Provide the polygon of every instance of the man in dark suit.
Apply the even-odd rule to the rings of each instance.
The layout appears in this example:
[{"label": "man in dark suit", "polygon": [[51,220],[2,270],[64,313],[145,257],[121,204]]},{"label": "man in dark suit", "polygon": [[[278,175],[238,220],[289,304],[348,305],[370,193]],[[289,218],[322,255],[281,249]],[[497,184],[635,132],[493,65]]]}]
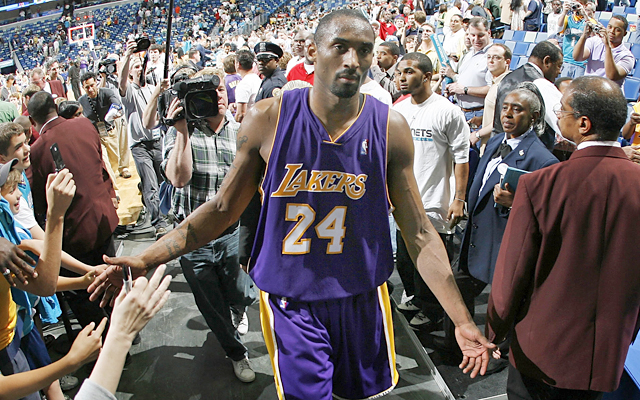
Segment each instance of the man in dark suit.
[{"label": "man in dark suit", "polygon": [[579,145],[568,161],[521,177],[498,258],[487,312],[489,337],[497,343],[511,331],[511,364],[507,387],[508,399],[598,399],[604,391],[613,391],[618,386],[628,348],[637,331],[640,306],[640,273],[635,252],[629,251],[637,242],[637,217],[640,213],[640,167],[628,160],[616,141],[626,118],[627,103],[618,85],[605,78],[591,76],[575,79],[563,96],[556,112],[563,135]]},{"label": "man in dark suit", "polygon": [[[544,41],[537,44],[534,48],[528,60],[528,62],[505,76],[499,85],[496,100],[496,112],[494,116],[494,131],[498,133],[504,132],[501,122],[500,107],[506,95],[516,88],[521,82],[534,82],[539,79],[546,79],[549,83],[553,83],[560,72],[562,64],[562,53],[557,46],[548,41]],[[544,133],[540,138],[548,149],[553,149],[555,136],[553,129],[548,123]],[[544,88],[538,87],[541,92],[557,89],[546,86]],[[555,101],[554,104],[545,104],[547,110],[551,111],[555,105]],[[558,93],[556,100],[560,98],[560,94]]]},{"label": "man in dark suit", "polygon": [[[102,158],[99,136],[91,121],[85,118],[67,120],[59,116],[52,96],[43,90],[33,95],[28,105],[30,117],[40,137],[31,148],[31,158],[30,179],[36,216],[42,221],[47,208],[47,200],[45,194],[46,177],[57,170],[50,151],[51,144],[57,143],[62,157],[66,166],[72,174],[77,186],[76,195],[65,216],[65,226],[63,236],[63,250],[77,259],[90,265],[102,264],[102,254],[115,255],[115,250],[112,235],[118,223],[116,195]],[[104,314],[96,304],[89,302],[86,291],[69,292],[66,299],[80,323],[83,327],[92,321],[99,323]]]}]

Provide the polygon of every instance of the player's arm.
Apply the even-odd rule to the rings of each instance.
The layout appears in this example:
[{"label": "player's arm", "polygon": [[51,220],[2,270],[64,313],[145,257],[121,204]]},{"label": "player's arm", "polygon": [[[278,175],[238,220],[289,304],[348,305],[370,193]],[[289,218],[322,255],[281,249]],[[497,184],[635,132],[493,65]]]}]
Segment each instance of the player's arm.
[{"label": "player's arm", "polygon": [[401,115],[392,110],[390,118],[388,146],[387,182],[391,201],[395,208],[394,215],[400,229],[410,255],[420,274],[438,299],[456,327],[456,337],[464,355],[462,367],[468,372],[472,370],[472,378],[478,373],[484,374],[489,358],[487,350],[495,347],[486,340],[474,323],[466,307],[455,282],[446,251],[438,233],[428,219],[423,208],[413,170],[414,149],[408,125]]},{"label": "player's arm", "polygon": [[[137,257],[104,258],[108,263],[114,265],[128,265],[140,272],[148,270],[201,247],[219,236],[232,224],[237,221],[258,188],[269,152],[277,118],[278,104],[279,99],[267,99],[250,110],[238,133],[236,157],[219,191],[214,198],[199,207],[178,226],[160,240],[155,243]],[[103,275],[96,280],[97,285],[107,277]]]}]

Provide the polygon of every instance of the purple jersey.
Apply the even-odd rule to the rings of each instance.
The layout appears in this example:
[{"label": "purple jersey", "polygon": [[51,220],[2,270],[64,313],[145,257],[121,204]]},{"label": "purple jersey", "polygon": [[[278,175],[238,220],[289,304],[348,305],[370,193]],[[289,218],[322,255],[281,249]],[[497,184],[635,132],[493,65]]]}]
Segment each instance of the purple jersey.
[{"label": "purple jersey", "polygon": [[308,88],[283,92],[274,141],[262,186],[263,205],[251,258],[253,280],[261,290],[300,301],[316,301],[342,298],[374,290],[388,279],[393,269],[393,262],[388,217],[389,205],[386,182],[388,107],[370,96],[365,96],[364,105],[355,122],[333,142],[319,119],[311,112],[308,102]]},{"label": "purple jersey", "polygon": [[239,74],[226,74],[224,78],[227,92],[228,100],[228,104],[232,104],[236,102],[235,95],[235,88],[242,78]]}]

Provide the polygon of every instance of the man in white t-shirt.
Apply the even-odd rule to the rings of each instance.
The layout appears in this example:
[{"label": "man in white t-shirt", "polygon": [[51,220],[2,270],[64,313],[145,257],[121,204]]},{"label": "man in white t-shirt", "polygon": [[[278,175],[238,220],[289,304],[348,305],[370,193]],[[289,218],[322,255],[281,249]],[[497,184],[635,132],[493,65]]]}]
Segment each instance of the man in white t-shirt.
[{"label": "man in white t-shirt", "polygon": [[236,113],[235,118],[237,122],[241,122],[250,107],[254,104],[255,98],[260,88],[262,81],[258,75],[253,72],[254,58],[253,54],[247,50],[239,50],[236,54],[236,71],[241,75],[242,79],[238,84],[235,91],[236,101]]},{"label": "man in white t-shirt", "polygon": [[[414,169],[424,208],[431,222],[439,233],[448,250],[450,261],[452,257],[451,244],[454,228],[464,215],[466,189],[469,171],[469,141],[470,131],[462,111],[443,97],[433,93],[430,85],[433,71],[432,63],[428,56],[418,52],[407,54],[399,63],[397,69],[398,80],[402,94],[412,95],[392,107],[406,118],[411,131],[415,148]],[[425,312],[429,305],[435,304],[435,298],[415,270],[400,235],[397,235],[398,248],[397,253],[397,264],[399,272],[408,295],[414,295],[413,299],[401,304],[398,308],[405,311],[419,311],[410,322],[410,326],[415,329],[435,328],[434,316],[428,317]]]}]

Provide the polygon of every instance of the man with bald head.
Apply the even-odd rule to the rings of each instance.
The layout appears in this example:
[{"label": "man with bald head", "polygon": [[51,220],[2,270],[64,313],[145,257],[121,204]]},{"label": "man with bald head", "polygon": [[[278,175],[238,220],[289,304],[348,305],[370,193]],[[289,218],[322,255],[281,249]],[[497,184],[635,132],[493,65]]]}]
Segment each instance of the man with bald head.
[{"label": "man with bald head", "polygon": [[555,110],[562,135],[578,144],[577,149],[568,161],[520,177],[498,257],[487,313],[489,338],[499,342],[511,331],[511,362],[507,387],[508,399],[599,399],[603,393],[616,390],[620,381],[628,348],[638,329],[640,273],[635,253],[627,251],[637,242],[637,220],[628,216],[640,215],[640,167],[628,160],[616,140],[626,119],[627,105],[624,96],[616,83],[605,78],[591,76],[574,79]]},{"label": "man with bald head", "polygon": [[[379,397],[392,390],[398,382],[390,306],[386,281],[394,269],[388,215],[391,202],[411,258],[456,325],[456,337],[464,355],[462,365],[466,371],[485,373],[492,345],[480,334],[464,304],[454,280],[443,243],[424,212],[413,170],[413,146],[411,132],[403,117],[379,101],[358,92],[372,62],[375,37],[370,24],[359,10],[343,9],[332,12],[319,21],[311,51],[317,55],[314,88],[282,92],[282,96],[262,100],[250,109],[238,133],[236,157],[217,195],[190,214],[181,224],[138,256],[108,259],[108,263],[130,265],[136,275],[211,241],[236,221],[258,188],[263,176],[263,202],[250,264],[251,275],[261,292],[260,309],[266,346],[270,354],[279,398],[330,400],[334,397],[356,399]],[[114,266],[96,280],[94,288],[108,282],[121,286],[122,276]]]}]

